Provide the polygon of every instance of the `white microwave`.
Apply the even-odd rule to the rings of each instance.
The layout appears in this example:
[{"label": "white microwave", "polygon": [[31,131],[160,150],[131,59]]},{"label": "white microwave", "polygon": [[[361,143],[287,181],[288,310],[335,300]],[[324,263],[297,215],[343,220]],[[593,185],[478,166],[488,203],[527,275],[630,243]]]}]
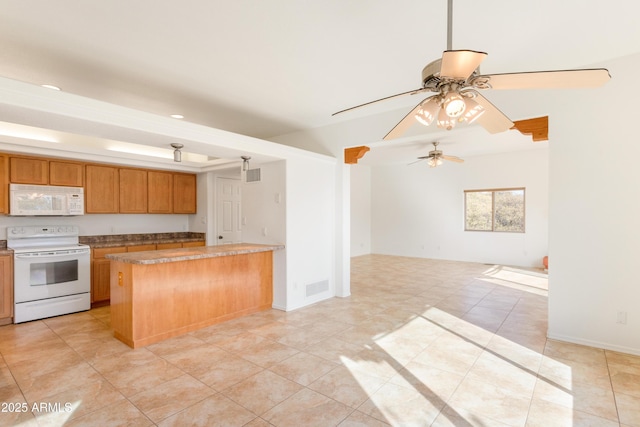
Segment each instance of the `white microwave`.
[{"label": "white microwave", "polygon": [[84,214],[84,189],[80,187],[46,186],[35,185],[10,184],[10,215],[15,216],[71,216]]}]

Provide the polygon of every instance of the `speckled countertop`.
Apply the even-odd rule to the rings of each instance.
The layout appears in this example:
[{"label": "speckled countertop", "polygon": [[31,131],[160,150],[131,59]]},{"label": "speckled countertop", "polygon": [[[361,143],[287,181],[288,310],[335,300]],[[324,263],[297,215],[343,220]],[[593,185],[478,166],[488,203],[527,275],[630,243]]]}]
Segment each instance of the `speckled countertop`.
[{"label": "speckled countertop", "polygon": [[7,255],[13,255],[13,250],[7,248],[7,241],[5,240],[0,240],[0,256]]},{"label": "speckled countertop", "polygon": [[126,253],[110,254],[106,255],[106,258],[116,261],[133,264],[155,264],[209,258],[270,251],[284,249],[284,245],[271,245],[243,243],[234,244],[188,248],[169,249],[152,251]]},{"label": "speckled countertop", "polygon": [[157,233],[135,234],[108,235],[86,236],[80,236],[78,241],[82,244],[86,244],[93,248],[100,248],[126,246],[151,244],[205,241],[205,233],[187,232],[174,232],[170,233]]}]

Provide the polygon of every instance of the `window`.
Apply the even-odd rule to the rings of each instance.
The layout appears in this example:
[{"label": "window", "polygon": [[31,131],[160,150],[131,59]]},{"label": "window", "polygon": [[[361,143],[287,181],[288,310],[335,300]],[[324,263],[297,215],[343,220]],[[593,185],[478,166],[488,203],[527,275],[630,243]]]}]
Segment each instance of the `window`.
[{"label": "window", "polygon": [[525,188],[512,188],[510,189],[482,190],[465,190],[465,231],[485,231],[508,232],[525,232]]}]

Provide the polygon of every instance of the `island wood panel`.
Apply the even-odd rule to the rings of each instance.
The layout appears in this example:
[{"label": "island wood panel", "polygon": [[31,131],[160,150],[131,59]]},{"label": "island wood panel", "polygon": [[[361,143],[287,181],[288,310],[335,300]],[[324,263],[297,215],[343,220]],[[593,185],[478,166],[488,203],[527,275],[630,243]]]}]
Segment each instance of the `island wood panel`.
[{"label": "island wood panel", "polygon": [[266,309],[271,308],[273,297],[272,283],[273,269],[272,251],[252,253],[155,264],[132,264],[113,260],[111,264],[111,323],[115,337],[133,348],[144,346],[175,336],[184,334],[216,323]]}]

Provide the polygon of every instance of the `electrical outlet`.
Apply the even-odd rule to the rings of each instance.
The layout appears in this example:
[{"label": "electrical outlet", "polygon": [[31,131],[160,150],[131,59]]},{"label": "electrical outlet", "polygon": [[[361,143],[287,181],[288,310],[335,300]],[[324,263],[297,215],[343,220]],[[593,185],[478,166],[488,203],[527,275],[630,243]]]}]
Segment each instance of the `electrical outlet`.
[{"label": "electrical outlet", "polygon": [[615,322],[619,324],[626,325],[627,323],[627,312],[625,311],[619,311],[617,314],[617,322]]}]

